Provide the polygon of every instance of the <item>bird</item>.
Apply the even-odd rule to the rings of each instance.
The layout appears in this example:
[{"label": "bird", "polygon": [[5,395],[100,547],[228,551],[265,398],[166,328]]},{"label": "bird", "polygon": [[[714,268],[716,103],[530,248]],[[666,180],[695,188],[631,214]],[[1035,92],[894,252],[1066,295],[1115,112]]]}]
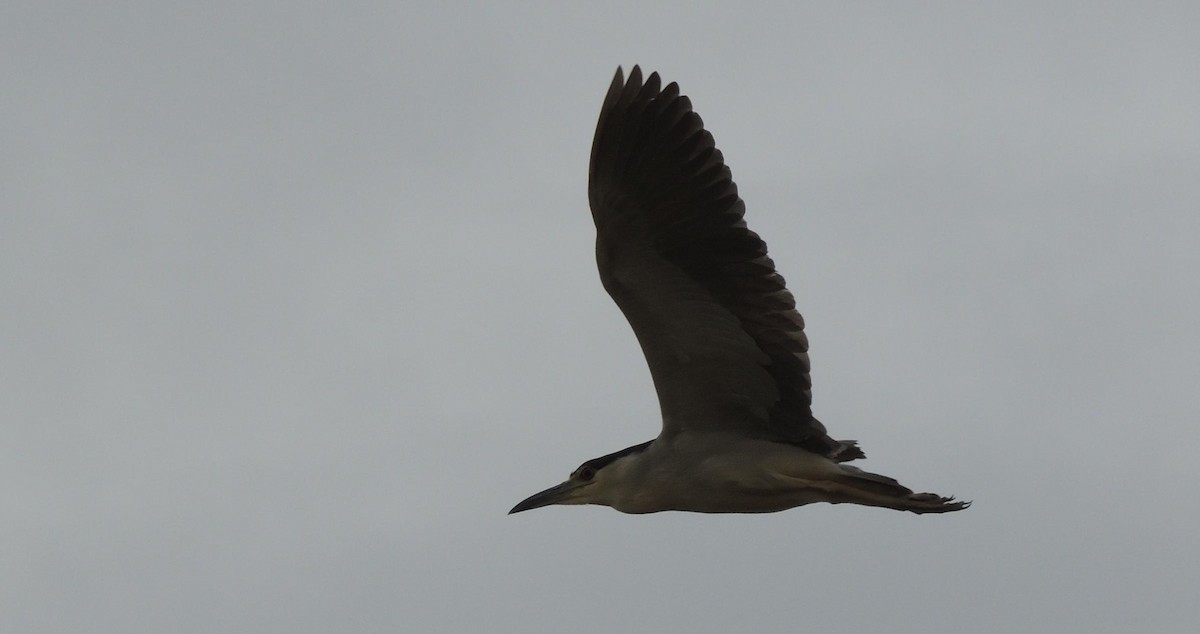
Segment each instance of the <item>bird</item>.
[{"label": "bird", "polygon": [[657,71],[644,78],[635,64],[626,80],[618,66],[601,108],[590,154],[588,196],[596,231],[595,255],[602,284],[629,322],[646,359],[660,405],[662,428],[657,438],[582,463],[564,482],[522,500],[508,514],[554,505],[598,504],[631,514],[678,511],[705,513],[768,513],[819,502],[856,504],[925,514],[964,510],[972,503],[931,493],[915,493],[892,478],[844,464],[866,456],[854,440],[834,440],[813,413],[808,346],[803,320],[762,239],[746,226],[744,203],[712,135],[674,81],[664,87]]}]

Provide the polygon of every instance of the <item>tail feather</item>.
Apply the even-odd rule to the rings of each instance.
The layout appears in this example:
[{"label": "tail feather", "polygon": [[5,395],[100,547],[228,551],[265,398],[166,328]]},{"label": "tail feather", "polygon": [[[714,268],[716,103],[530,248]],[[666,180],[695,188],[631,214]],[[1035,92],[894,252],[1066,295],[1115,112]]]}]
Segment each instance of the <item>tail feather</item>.
[{"label": "tail feather", "polygon": [[835,441],[838,445],[828,457],[838,463],[865,458],[865,454],[862,449],[858,447],[856,440],[843,440],[841,441]]},{"label": "tail feather", "polygon": [[852,491],[847,502],[909,511],[915,513],[941,513],[966,509],[971,505],[970,501],[955,500],[953,496],[946,497],[931,493],[915,493],[892,478],[869,472],[847,465],[839,465],[843,473],[840,483]]},{"label": "tail feather", "polygon": [[841,465],[840,467],[848,484],[856,488],[882,495],[895,496],[905,496],[913,494],[912,490],[902,485],[895,479],[882,475],[864,471],[856,467],[848,465]]}]

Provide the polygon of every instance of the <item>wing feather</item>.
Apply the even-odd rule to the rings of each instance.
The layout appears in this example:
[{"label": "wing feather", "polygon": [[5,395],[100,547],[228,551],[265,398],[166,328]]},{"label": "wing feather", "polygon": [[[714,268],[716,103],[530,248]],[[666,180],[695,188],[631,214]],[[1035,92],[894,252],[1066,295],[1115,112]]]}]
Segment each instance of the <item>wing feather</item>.
[{"label": "wing feather", "polygon": [[675,82],[663,87],[657,72],[643,80],[640,67],[634,66],[627,82],[618,68],[601,110],[593,145],[589,174],[589,198],[597,231],[597,259],[602,283],[632,325],[648,362],[659,397],[666,435],[690,429],[724,429],[794,444],[840,461],[863,456],[852,441],[834,441],[811,413],[811,385],[807,342],[803,321],[761,238],[745,225],[743,203],[715,141]]}]

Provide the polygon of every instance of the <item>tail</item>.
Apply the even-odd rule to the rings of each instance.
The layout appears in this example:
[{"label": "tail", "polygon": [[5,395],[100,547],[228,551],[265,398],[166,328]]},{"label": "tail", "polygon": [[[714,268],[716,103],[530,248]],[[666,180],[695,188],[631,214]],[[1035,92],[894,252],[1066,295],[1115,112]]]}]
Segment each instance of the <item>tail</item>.
[{"label": "tail", "polygon": [[892,478],[869,472],[847,465],[838,465],[843,475],[838,481],[839,491],[847,499],[840,499],[835,502],[847,502],[913,512],[918,514],[929,513],[942,513],[966,509],[971,505],[971,501],[958,501],[952,497],[944,497],[931,493],[915,493]]}]

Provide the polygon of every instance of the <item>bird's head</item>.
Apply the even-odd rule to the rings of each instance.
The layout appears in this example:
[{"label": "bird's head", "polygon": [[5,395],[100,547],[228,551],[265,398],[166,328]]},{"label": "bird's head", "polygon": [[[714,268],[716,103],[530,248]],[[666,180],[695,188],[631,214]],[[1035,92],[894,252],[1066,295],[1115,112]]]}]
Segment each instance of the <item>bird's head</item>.
[{"label": "bird's head", "polygon": [[535,494],[520,502],[510,510],[510,514],[557,504],[591,504],[612,505],[611,501],[615,491],[621,488],[625,468],[629,465],[628,459],[646,449],[654,441],[650,441],[585,462],[572,472],[567,480],[555,486]]}]

